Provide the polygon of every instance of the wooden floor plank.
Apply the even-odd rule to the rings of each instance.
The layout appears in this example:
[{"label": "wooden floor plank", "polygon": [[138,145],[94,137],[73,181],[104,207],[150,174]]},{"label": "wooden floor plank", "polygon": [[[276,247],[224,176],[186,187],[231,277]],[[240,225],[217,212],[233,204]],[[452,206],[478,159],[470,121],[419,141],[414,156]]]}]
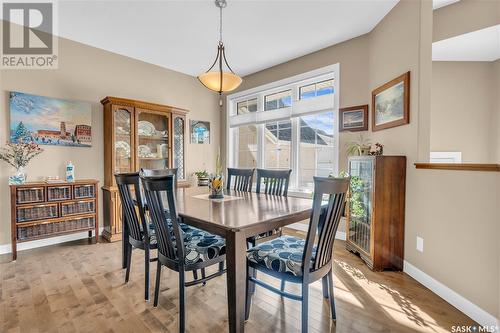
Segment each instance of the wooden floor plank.
[{"label": "wooden floor plank", "polygon": [[[8,256],[0,256],[0,332],[16,333],[75,332],[176,332],[178,327],[178,302],[177,273],[164,268],[162,274],[160,302],[157,309],[143,299],[144,270],[142,252],[134,251],[132,262],[131,277],[128,284],[124,284],[124,272],[121,268],[121,243],[101,243],[89,246],[86,241],[77,241],[64,244],[19,252],[17,262],[10,262]],[[334,279],[337,309],[337,323],[330,321],[329,304],[322,296],[321,282],[315,282],[310,288],[309,320],[310,332],[392,332],[396,333],[413,332],[449,332],[452,325],[473,325],[473,321],[404,273],[398,272],[375,273],[370,271],[359,258],[346,251],[343,241],[337,241],[334,253]],[[226,276],[210,280],[206,286],[195,286],[187,289],[187,332],[223,332],[228,330]],[[246,332],[296,332],[300,330],[300,303],[289,299],[283,299],[267,290],[257,287],[249,319],[246,325]],[[288,283],[287,292],[300,293],[300,286]],[[278,281],[261,275],[265,280],[279,287]],[[151,265],[151,282],[156,272],[156,264]],[[151,299],[154,288],[151,284]]]}]

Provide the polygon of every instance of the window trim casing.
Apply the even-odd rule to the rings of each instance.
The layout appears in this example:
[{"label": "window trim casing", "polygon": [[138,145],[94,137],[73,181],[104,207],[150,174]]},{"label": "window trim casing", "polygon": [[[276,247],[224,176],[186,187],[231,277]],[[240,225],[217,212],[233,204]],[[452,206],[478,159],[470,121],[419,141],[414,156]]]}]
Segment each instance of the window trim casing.
[{"label": "window trim casing", "polygon": [[[339,118],[340,72],[340,64],[337,63],[320,68],[252,88],[231,94],[226,96],[226,149],[225,153],[226,165],[228,167],[234,166],[236,160],[234,150],[235,135],[231,132],[230,117],[236,115],[236,106],[238,102],[251,99],[257,97],[257,112],[270,112],[265,110],[264,95],[267,95],[290,89],[292,90],[292,105],[301,99],[299,91],[301,86],[323,81],[333,79],[333,87],[334,91],[333,96],[334,100],[333,104],[334,120],[333,126],[335,142],[335,151],[333,159],[334,163],[333,174],[338,175],[339,165],[339,137],[338,124]],[[291,183],[295,185],[298,181],[298,152],[292,149],[291,160],[292,170],[291,179]],[[262,135],[265,124],[255,124],[257,127],[257,143],[258,147],[263,147],[263,140]],[[257,168],[263,168],[263,154],[265,153],[263,149],[258,149]],[[299,130],[294,132],[293,122],[299,121],[292,117],[292,147],[295,147]]]}]

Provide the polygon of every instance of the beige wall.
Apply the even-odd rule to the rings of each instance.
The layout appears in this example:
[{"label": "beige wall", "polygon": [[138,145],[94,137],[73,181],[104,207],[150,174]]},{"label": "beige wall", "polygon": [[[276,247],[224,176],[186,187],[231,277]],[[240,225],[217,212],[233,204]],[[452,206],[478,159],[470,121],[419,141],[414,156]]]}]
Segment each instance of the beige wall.
[{"label": "beige wall", "polygon": [[441,40],[462,34],[478,30],[498,24],[500,24],[500,1],[496,0],[461,0],[451,5],[443,7],[434,11],[433,36],[433,41],[437,41]]},{"label": "beige wall", "polygon": [[[500,177],[495,173],[432,171],[416,170],[413,165],[416,161],[427,161],[430,148],[431,128],[431,102],[432,68],[431,51],[433,15],[430,1],[403,0],[385,17],[373,31],[366,35],[322,50],[254,74],[244,78],[243,90],[335,63],[340,63],[340,106],[344,107],[359,104],[370,104],[371,90],[407,71],[411,71],[411,106],[410,124],[377,132],[368,132],[372,142],[382,142],[386,155],[402,154],[408,157],[407,176],[405,243],[405,260],[493,315],[499,312],[498,300],[499,290],[499,252],[498,243],[499,227],[497,209],[500,198],[499,187]],[[340,134],[340,169],[345,168],[345,143],[352,139],[346,134]],[[424,253],[416,251],[416,235],[424,237]]]},{"label": "beige wall", "polygon": [[491,123],[490,132],[492,137],[494,157],[494,161],[496,161],[496,163],[500,163],[500,58],[494,62],[494,68],[493,72],[496,78],[494,95],[496,98],[496,113],[493,113],[492,121]]},{"label": "beige wall", "polygon": [[[63,176],[63,168],[69,159],[76,165],[76,178],[96,178],[103,182],[103,127],[102,108],[99,101],[107,95],[122,97],[172,105],[190,110],[187,119],[205,120],[211,122],[211,145],[187,144],[186,172],[188,176],[198,169],[205,168],[210,171],[215,169],[215,158],[220,140],[220,110],[218,106],[218,97],[200,85],[196,78],[71,41],[61,39],[59,43],[59,69],[30,71],[20,70],[2,71],[2,104],[0,110],[0,142],[6,142],[9,128],[8,101],[8,91],[18,91],[66,99],[80,100],[92,103],[92,120],[93,142],[92,148],[72,148],[44,146],[45,151],[40,156],[34,159],[27,169],[29,179],[33,180],[41,176],[56,175]],[[0,181],[1,185],[0,200],[0,245],[10,243],[10,221],[8,187],[8,176],[14,171],[4,163],[0,163]]]},{"label": "beige wall", "polygon": [[495,154],[496,142],[492,137],[498,133],[498,127],[491,126],[498,110],[496,88],[497,73],[495,73],[495,64],[491,62],[433,62],[431,134],[431,151],[461,151],[463,163],[492,163],[498,160]]}]

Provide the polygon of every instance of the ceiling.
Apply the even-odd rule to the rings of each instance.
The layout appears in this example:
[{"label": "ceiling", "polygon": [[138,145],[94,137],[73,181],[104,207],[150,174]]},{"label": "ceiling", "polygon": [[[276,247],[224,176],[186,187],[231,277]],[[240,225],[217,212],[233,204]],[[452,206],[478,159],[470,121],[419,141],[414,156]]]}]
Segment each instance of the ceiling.
[{"label": "ceiling", "polygon": [[[186,1],[60,1],[58,9],[59,13],[58,34],[63,37],[194,76],[208,69],[215,57],[218,38],[218,9],[211,0]],[[400,0],[358,0],[286,1],[282,0],[266,1],[228,0],[228,4],[223,13],[224,40],[228,62],[237,74],[244,76],[370,32]]]},{"label": "ceiling", "polygon": [[436,42],[433,43],[432,50],[432,55],[433,61],[494,61],[500,58],[500,25],[490,27],[464,34]]},{"label": "ceiling", "polygon": [[439,9],[439,8],[447,6],[457,2],[461,0],[433,0],[433,9]]}]

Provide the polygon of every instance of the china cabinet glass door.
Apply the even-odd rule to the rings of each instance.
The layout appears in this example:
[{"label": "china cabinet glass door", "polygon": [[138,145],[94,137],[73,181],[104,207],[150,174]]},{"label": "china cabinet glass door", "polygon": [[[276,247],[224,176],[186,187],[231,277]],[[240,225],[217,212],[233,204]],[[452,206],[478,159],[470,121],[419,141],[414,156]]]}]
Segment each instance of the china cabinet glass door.
[{"label": "china cabinet glass door", "polygon": [[351,176],[349,210],[349,240],[370,255],[370,246],[372,203],[373,177],[374,175],[374,160],[371,158],[362,158],[358,159],[354,158],[349,160],[349,172]]},{"label": "china cabinet glass door", "polygon": [[160,169],[169,168],[169,126],[170,120],[169,115],[143,110],[138,110],[137,135],[137,145],[138,171],[142,168],[149,169]]},{"label": "china cabinet glass door", "polygon": [[115,144],[114,161],[114,173],[121,173],[132,172],[133,168],[133,163],[132,135],[132,129],[131,125],[132,121],[133,111],[128,109],[129,108],[116,107],[113,112],[114,122],[114,140]]},{"label": "china cabinet glass door", "polygon": [[181,179],[185,179],[184,160],[184,154],[185,154],[184,150],[185,130],[185,118],[181,116],[174,115],[173,126],[173,167],[178,169],[177,173],[180,180]]}]

